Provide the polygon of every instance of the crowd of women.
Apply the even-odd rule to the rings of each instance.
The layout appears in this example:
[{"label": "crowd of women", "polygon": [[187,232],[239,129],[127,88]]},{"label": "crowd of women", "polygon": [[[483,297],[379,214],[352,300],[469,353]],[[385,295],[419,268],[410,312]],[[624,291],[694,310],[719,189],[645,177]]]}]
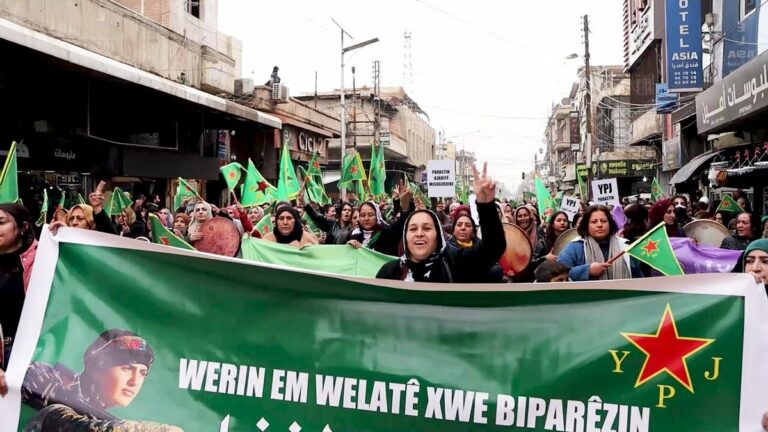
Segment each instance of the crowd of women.
[{"label": "crowd of women", "polygon": [[[301,192],[295,202],[280,202],[246,209],[237,203],[223,209],[199,199],[185,200],[179,209],[161,208],[161,198],[139,199],[113,218],[107,216],[103,181],[88,198],[89,204],[79,204],[53,215],[48,226],[54,236],[62,226],[103,232],[126,237],[146,240],[151,237],[150,214],[154,214],[170,230],[192,245],[206,237],[200,226],[213,217],[230,219],[242,235],[301,248],[317,244],[347,245],[354,248],[367,248],[393,256],[393,260],[382,266],[376,277],[406,281],[452,283],[552,282],[624,279],[654,276],[652,270],[628,255],[616,260],[610,260],[653,227],[662,222],[669,237],[684,236],[681,227],[693,218],[710,218],[732,227],[732,235],[724,240],[722,247],[746,251],[733,271],[752,273],[758,282],[768,283],[768,239],[760,239],[768,230],[759,228],[760,222],[749,210],[749,203],[741,197],[739,204],[748,211],[737,213],[709,212],[706,200],[701,200],[694,209],[684,195],[651,203],[636,202],[623,207],[626,223],[619,227],[613,216],[614,209],[599,205],[585,206],[571,220],[566,212],[548,210],[541,216],[535,205],[526,204],[515,207],[495,199],[495,182],[483,171],[475,173],[475,213],[464,202],[436,202],[432,211],[403,184],[394,189],[391,201],[340,202],[323,206],[303,201]],[[5,349],[0,355],[0,372],[7,366],[35,259],[37,233],[28,211],[20,204],[0,204],[0,321]],[[507,247],[503,223],[516,225],[526,236],[533,254],[529,264],[523,271],[514,272],[499,262]],[[580,234],[556,255],[553,248],[557,239],[573,226]],[[268,218],[273,230],[265,233],[257,228]],[[308,220],[318,229],[314,234],[307,228]],[[7,391],[0,373],[0,393]],[[761,222],[768,228],[768,219]]]}]

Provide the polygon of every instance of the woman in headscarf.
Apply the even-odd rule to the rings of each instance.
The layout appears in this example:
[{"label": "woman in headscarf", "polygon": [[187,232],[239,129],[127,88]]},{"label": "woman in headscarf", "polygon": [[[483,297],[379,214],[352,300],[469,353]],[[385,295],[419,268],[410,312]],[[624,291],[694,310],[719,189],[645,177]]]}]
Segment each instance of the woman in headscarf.
[{"label": "woman in headscarf", "polygon": [[171,229],[173,228],[174,218],[172,213],[169,209],[165,208],[161,208],[158,214],[158,215],[161,221],[165,227]]},{"label": "woman in headscarf", "polygon": [[499,215],[502,222],[507,223],[515,223],[514,211],[508,203],[502,202],[495,202],[499,210]]},{"label": "woman in headscarf", "polygon": [[236,226],[242,237],[246,232],[250,233],[253,229],[253,226],[250,221],[245,211],[242,206],[238,204],[227,206],[227,212],[229,217]]},{"label": "woman in headscarf", "polygon": [[526,205],[517,208],[514,214],[515,224],[524,231],[531,244],[532,256],[531,264],[528,268],[529,272],[525,272],[526,274],[531,273],[534,268],[541,262],[548,251],[546,247],[544,231],[538,225],[538,216],[536,211],[530,206]]},{"label": "woman in headscarf", "polygon": [[481,176],[473,167],[475,181],[474,185],[478,212],[482,229],[484,233],[485,240],[470,248],[450,249],[446,247],[438,217],[430,210],[417,210],[406,217],[403,237],[404,253],[398,260],[385,264],[377,274],[376,278],[423,282],[461,282],[465,283],[480,282],[478,275],[488,272],[494,264],[498,262],[506,247],[506,243],[501,222],[497,214],[497,209],[493,201],[495,194],[495,182],[487,177],[485,165]]},{"label": "woman in headscarf", "polygon": [[66,220],[66,224],[60,221],[53,222],[49,227],[51,233],[55,235],[59,227],[64,226],[97,231],[112,234],[116,234],[114,227],[107,213],[103,208],[104,200],[103,189],[106,185],[105,181],[100,181],[95,191],[89,194],[89,198],[90,205],[82,204],[78,204],[72,207],[67,214]]},{"label": "woman in headscarf", "polygon": [[190,221],[190,217],[185,213],[179,213],[174,217],[173,229],[174,233],[179,237],[184,238],[187,236],[187,232]]},{"label": "woman in headscarf", "polygon": [[569,278],[574,281],[582,281],[599,279],[610,280],[637,278],[644,277],[637,261],[626,254],[609,265],[607,261],[623,252],[627,241],[618,236],[618,229],[609,209],[605,206],[592,205],[588,208],[579,224],[578,229],[581,238],[569,243],[558,257],[558,262],[571,268]]},{"label": "woman in headscarf", "polygon": [[11,349],[13,345],[36,255],[37,242],[32,231],[32,222],[28,211],[23,206],[13,203],[0,204],[0,325],[3,331],[3,337],[6,341],[4,347],[3,362],[0,362],[0,369],[5,369],[9,360]]},{"label": "woman in headscarf", "polygon": [[201,228],[202,224],[213,217],[212,210],[212,206],[207,202],[200,200],[194,205],[192,216],[192,221],[188,228],[187,240],[191,243],[197,242],[202,239],[204,235]]},{"label": "woman in headscarf", "polygon": [[736,272],[750,273],[754,276],[757,283],[762,283],[768,288],[768,239],[760,239],[752,242],[748,245],[746,249],[734,270]]},{"label": "woman in headscarf", "polygon": [[751,214],[746,212],[742,212],[736,216],[736,227],[730,236],[723,239],[720,248],[732,250],[745,250],[748,244],[757,238],[756,230],[758,229],[759,225],[757,218]]},{"label": "woman in headscarf", "polygon": [[402,193],[401,200],[402,210],[401,215],[392,225],[388,225],[384,220],[380,210],[376,203],[369,201],[365,202],[360,205],[359,213],[358,228],[353,231],[350,237],[348,244],[356,248],[365,247],[387,255],[397,256],[399,251],[399,247],[406,218],[409,213],[411,204],[410,201],[411,193],[409,191]]},{"label": "woman in headscarf", "polygon": [[263,239],[268,241],[300,247],[319,243],[317,238],[312,234],[303,229],[298,211],[289,205],[278,205],[275,214],[275,221],[273,231],[265,235]]},{"label": "woman in headscarf", "polygon": [[627,221],[621,232],[621,236],[627,239],[630,244],[632,243],[644,235],[648,231],[649,225],[648,216],[649,218],[649,212],[647,208],[640,204],[632,204],[625,209],[625,216]]},{"label": "woman in headscarf", "polygon": [[652,206],[649,212],[649,217],[650,227],[652,228],[663,222],[665,226],[665,230],[669,238],[676,237],[686,237],[685,232],[677,225],[677,221],[674,203],[667,199],[659,201]]},{"label": "woman in headscarf", "polygon": [[127,407],[139,396],[155,359],[154,351],[146,340],[130,330],[112,329],[102,333],[95,341],[90,344],[83,355],[83,370],[79,373],[75,373],[60,365],[53,366],[45,363],[32,363],[28,366],[21,389],[21,399],[24,404],[38,411],[25,427],[24,431],[150,431],[181,432],[180,427],[148,421],[123,420],[110,413],[110,409]]}]

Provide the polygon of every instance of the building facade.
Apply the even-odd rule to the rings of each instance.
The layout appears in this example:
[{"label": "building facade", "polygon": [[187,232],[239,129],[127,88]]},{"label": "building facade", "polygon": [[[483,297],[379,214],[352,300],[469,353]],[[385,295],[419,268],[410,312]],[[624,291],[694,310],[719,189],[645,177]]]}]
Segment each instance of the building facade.
[{"label": "building facade", "polygon": [[224,186],[218,175],[218,167],[230,160],[232,131],[244,133],[262,131],[272,135],[283,126],[279,118],[222,98],[221,94],[231,93],[240,70],[242,43],[216,29],[217,1],[152,0],[130,1],[84,0],[75,2],[52,0],[29,2],[0,0],[0,57],[15,61],[0,63],[0,99],[29,102],[4,104],[0,111],[0,148],[7,149],[13,139],[20,143],[18,157],[21,197],[34,213],[43,187],[59,187],[70,199],[78,193],[86,195],[99,180],[106,180],[109,187],[120,186],[135,196],[157,194],[171,204],[177,177],[190,179],[203,196],[216,203]]}]

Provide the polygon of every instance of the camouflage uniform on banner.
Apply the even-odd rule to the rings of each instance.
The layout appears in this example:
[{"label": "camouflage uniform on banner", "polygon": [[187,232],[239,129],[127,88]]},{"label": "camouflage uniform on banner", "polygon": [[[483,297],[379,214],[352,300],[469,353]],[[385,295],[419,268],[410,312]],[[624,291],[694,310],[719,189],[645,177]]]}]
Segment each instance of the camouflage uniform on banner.
[{"label": "camouflage uniform on banner", "polygon": [[[109,413],[106,409],[116,406],[127,406],[140,391],[143,381],[154,359],[153,351],[145,340],[128,331],[122,330],[111,330],[103,333],[84,353],[84,370],[79,375],[59,363],[55,367],[42,363],[32,363],[29,367],[22,386],[22,402],[39,411],[24,427],[24,432],[181,432],[180,428],[155,422],[123,420]],[[97,389],[104,387],[105,380],[113,379],[106,372],[112,367],[128,371],[127,380],[110,382],[117,393],[101,395]]]}]

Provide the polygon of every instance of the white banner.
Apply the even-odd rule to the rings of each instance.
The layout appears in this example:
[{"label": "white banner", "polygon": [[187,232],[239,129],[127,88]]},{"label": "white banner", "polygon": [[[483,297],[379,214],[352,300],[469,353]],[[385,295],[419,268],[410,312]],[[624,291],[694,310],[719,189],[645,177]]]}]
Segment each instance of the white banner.
[{"label": "white banner", "polygon": [[427,175],[428,197],[433,198],[445,197],[450,198],[455,196],[455,160],[429,160],[427,166]]},{"label": "white banner", "polygon": [[569,220],[573,221],[576,214],[578,214],[581,204],[581,200],[574,196],[564,196],[562,200],[560,210],[568,214]]}]

